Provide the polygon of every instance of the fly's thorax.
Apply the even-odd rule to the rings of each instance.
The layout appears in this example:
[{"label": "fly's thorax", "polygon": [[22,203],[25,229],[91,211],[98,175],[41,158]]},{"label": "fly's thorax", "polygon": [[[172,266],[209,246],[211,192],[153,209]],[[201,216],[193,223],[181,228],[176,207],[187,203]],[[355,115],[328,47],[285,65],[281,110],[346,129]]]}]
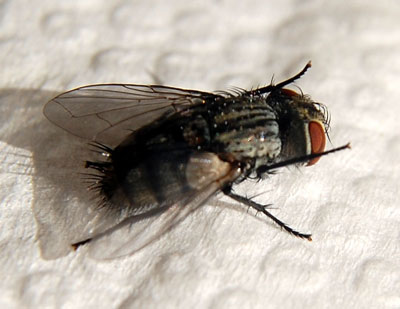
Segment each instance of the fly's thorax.
[{"label": "fly's thorax", "polygon": [[281,148],[281,142],[279,136],[279,128],[277,123],[272,122],[263,127],[247,128],[222,133],[217,136],[215,141],[218,141],[223,151],[229,154],[239,161],[249,158],[257,159],[258,158],[265,157],[272,160],[279,155]]},{"label": "fly's thorax", "polygon": [[[279,127],[282,144],[282,149],[280,159],[285,160],[321,152],[324,151],[326,141],[327,117],[324,113],[325,109],[322,104],[314,102],[306,95],[300,94],[288,89],[280,89],[280,90],[270,94],[267,99],[268,103],[277,111]],[[308,161],[308,165],[315,164],[319,158]]]},{"label": "fly's thorax", "polygon": [[263,97],[240,96],[231,98],[227,100],[225,106],[221,107],[213,116],[211,130],[213,133],[213,144],[218,146],[215,152],[229,154],[234,160],[241,161],[248,159],[267,158],[271,160],[279,155],[281,147],[281,142],[279,136],[279,127],[274,110],[268,105]]}]

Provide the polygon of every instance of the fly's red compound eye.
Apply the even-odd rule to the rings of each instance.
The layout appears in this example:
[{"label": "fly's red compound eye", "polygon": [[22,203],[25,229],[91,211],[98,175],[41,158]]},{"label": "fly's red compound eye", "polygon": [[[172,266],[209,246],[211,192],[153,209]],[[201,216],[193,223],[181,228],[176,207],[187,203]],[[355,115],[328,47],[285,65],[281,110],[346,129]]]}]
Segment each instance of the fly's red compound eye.
[{"label": "fly's red compound eye", "polygon": [[[309,134],[310,138],[311,149],[311,153],[314,154],[323,152],[325,148],[326,142],[325,128],[324,128],[323,124],[317,121],[311,121],[308,125]],[[310,166],[316,164],[320,158],[321,157],[317,157],[315,158],[310,160],[307,165]]]}]

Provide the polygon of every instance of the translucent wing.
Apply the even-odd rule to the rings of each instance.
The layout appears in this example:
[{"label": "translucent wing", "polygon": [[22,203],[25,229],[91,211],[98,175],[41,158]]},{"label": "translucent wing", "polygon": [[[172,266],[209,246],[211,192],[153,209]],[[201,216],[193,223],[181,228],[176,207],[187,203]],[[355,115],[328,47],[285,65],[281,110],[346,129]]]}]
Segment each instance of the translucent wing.
[{"label": "translucent wing", "polygon": [[147,213],[131,217],[103,233],[96,236],[87,244],[91,256],[98,259],[105,259],[114,258],[130,254],[141,249],[160,237],[164,233],[170,229],[205,202],[211,195],[220,190],[223,185],[227,183],[232,182],[240,175],[240,171],[229,163],[220,160],[216,154],[203,152],[193,154],[189,160],[186,168],[186,172],[191,189],[182,194],[172,205],[166,205],[157,209],[154,209]]},{"label": "translucent wing", "polygon": [[181,112],[193,105],[202,104],[207,99],[217,97],[218,95],[205,92],[155,85],[109,84],[101,84],[81,87],[64,93],[54,98],[45,105],[43,112],[50,121],[74,135],[90,140],[94,140],[112,146],[120,143],[125,136],[164,115]]},{"label": "translucent wing", "polygon": [[178,223],[186,218],[188,214],[197,209],[202,203],[219,189],[216,182],[210,184],[201,191],[186,197],[177,203],[168,208],[159,210],[159,213],[151,214],[147,216],[143,215],[132,217],[127,219],[106,232],[96,236],[87,244],[90,257],[97,259],[109,259],[116,258],[131,254],[145,247],[159,238]]}]

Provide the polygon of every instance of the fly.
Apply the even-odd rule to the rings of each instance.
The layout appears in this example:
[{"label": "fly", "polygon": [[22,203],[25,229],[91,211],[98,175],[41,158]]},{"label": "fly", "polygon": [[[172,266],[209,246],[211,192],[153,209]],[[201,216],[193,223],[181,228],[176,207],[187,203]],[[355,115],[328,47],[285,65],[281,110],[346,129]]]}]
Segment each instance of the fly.
[{"label": "fly", "polygon": [[[137,232],[140,238],[139,250],[202,204],[214,194],[221,191],[233,199],[262,213],[292,235],[310,240],[312,235],[296,231],[270,213],[267,206],[233,192],[232,185],[250,177],[261,180],[278,168],[290,165],[314,165],[322,155],[349,148],[349,144],[326,151],[325,147],[330,118],[325,105],[312,101],[309,96],[284,88],[301,77],[311,66],[310,61],[298,74],[282,82],[247,91],[239,89],[228,92],[211,93],[156,85],[106,84],[84,86],[59,95],[45,105],[44,114],[50,121],[74,135],[90,140],[95,152],[101,155],[100,159],[86,162],[86,166],[90,171],[85,177],[90,189],[99,195],[99,207],[105,207],[129,218],[138,217],[148,219],[146,228]],[[74,244],[78,246],[90,239]]]}]

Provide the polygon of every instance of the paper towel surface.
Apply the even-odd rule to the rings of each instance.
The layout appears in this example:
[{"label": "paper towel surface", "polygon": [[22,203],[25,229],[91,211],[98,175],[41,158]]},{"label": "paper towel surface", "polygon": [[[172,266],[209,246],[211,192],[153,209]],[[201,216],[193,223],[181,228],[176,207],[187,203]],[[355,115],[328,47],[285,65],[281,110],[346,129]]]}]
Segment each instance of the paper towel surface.
[{"label": "paper towel surface", "polygon": [[[0,4],[0,199],[1,203],[0,308],[275,308],[319,308],[323,307],[400,308],[400,211],[398,205],[400,154],[399,98],[400,60],[400,4],[396,1],[367,2],[363,1],[226,1],[104,1],[99,0],[63,1],[46,1],[2,0]],[[207,91],[226,89],[232,86],[247,88],[268,84],[273,76],[276,82],[286,79],[299,71],[309,59],[314,65],[296,84],[314,99],[327,105],[331,115],[331,147],[351,142],[352,149],[322,158],[314,167],[298,169],[281,169],[280,173],[260,183],[245,182],[236,191],[252,195],[260,194],[256,201],[274,204],[273,214],[297,230],[313,233],[313,242],[307,242],[288,235],[265,218],[219,195],[188,217],[170,232],[135,254],[104,261],[91,258],[87,246],[72,253],[65,244],[82,230],[82,236],[101,223],[101,215],[93,214],[92,202],[76,173],[80,171],[87,152],[85,143],[49,123],[42,113],[43,104],[58,93],[83,85],[98,83],[155,83]],[[122,231],[119,237],[129,237],[129,231]]]}]

